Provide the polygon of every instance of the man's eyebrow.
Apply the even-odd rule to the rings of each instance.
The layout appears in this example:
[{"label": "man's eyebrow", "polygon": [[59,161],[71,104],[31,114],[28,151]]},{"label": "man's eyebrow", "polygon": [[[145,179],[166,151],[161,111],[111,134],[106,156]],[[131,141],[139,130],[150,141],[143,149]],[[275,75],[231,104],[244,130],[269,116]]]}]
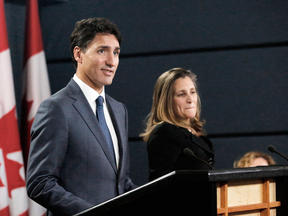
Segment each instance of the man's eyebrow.
[{"label": "man's eyebrow", "polygon": [[[98,48],[106,49],[110,49],[112,47],[108,46],[99,46]],[[120,50],[120,47],[116,47],[115,50]]]}]

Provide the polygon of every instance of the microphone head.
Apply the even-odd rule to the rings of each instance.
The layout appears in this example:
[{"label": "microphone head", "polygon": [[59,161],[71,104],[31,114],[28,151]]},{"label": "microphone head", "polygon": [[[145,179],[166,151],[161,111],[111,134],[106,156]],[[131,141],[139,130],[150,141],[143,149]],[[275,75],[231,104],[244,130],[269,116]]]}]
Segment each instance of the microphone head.
[{"label": "microphone head", "polygon": [[183,153],[187,156],[195,156],[194,152],[190,149],[189,148],[185,148],[183,151]]},{"label": "microphone head", "polygon": [[269,144],[268,149],[269,151],[273,153],[277,152],[276,151],[276,148],[274,146],[270,145]]}]

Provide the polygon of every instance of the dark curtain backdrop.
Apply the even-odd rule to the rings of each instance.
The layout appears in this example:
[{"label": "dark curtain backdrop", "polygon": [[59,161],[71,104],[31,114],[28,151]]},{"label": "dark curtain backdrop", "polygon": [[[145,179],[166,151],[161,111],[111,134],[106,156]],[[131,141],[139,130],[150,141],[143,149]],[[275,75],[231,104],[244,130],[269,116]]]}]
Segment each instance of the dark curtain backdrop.
[{"label": "dark curtain backdrop", "polygon": [[[202,101],[202,119],[206,120],[205,129],[215,146],[216,154],[216,169],[232,168],[233,161],[240,158],[246,151],[256,150],[268,153],[267,146],[272,145],[288,156],[288,119],[287,115],[288,103],[287,95],[288,89],[288,21],[287,16],[288,4],[286,0],[269,1],[263,0],[222,1],[208,0],[184,0],[180,1],[168,0],[151,1],[131,0],[115,1],[86,0],[48,1],[40,0],[39,4],[43,38],[52,92],[54,93],[65,86],[74,74],[75,70],[71,62],[69,47],[69,36],[78,20],[91,17],[105,17],[116,23],[120,29],[124,39],[121,49],[120,64],[113,84],[105,89],[111,96],[126,104],[129,112],[129,134],[131,157],[131,175],[135,183],[140,185],[148,182],[148,170],[146,144],[138,137],[144,127],[143,122],[151,107],[153,87],[159,75],[173,67],[182,67],[191,70],[198,75],[199,88]],[[5,9],[13,67],[18,112],[20,108],[21,94],[25,12],[25,0],[5,0]],[[276,155],[271,154],[279,165],[288,163]]]}]

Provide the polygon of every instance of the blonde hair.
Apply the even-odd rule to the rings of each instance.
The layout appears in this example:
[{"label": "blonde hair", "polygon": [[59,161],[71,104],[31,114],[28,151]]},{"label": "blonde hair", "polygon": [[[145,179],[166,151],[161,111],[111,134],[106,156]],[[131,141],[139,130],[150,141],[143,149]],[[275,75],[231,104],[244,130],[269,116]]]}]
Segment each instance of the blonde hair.
[{"label": "blonde hair", "polygon": [[174,93],[173,86],[174,82],[179,78],[189,77],[192,81],[195,87],[197,95],[197,108],[195,117],[191,121],[191,126],[195,131],[197,135],[204,135],[203,126],[204,122],[200,122],[201,104],[199,95],[197,90],[196,75],[189,70],[187,70],[180,68],[173,68],[163,73],[158,79],[156,83],[154,88],[152,108],[146,119],[147,119],[146,128],[144,133],[140,134],[144,141],[147,142],[153,129],[159,124],[165,122],[189,129],[190,127],[185,124],[176,116],[173,110],[173,97]]},{"label": "blonde hair", "polygon": [[233,167],[236,168],[250,167],[251,163],[257,158],[262,158],[266,160],[268,164],[268,165],[272,165],[276,164],[272,157],[269,155],[265,153],[256,151],[252,151],[247,153],[241,158],[241,159],[234,162]]}]

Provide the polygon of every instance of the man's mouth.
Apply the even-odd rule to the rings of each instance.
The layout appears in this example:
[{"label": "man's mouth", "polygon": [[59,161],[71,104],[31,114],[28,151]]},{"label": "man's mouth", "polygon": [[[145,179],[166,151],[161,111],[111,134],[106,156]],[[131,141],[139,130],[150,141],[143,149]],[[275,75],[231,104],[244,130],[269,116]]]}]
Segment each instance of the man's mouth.
[{"label": "man's mouth", "polygon": [[113,70],[109,69],[101,69],[103,73],[109,75],[113,74]]}]

